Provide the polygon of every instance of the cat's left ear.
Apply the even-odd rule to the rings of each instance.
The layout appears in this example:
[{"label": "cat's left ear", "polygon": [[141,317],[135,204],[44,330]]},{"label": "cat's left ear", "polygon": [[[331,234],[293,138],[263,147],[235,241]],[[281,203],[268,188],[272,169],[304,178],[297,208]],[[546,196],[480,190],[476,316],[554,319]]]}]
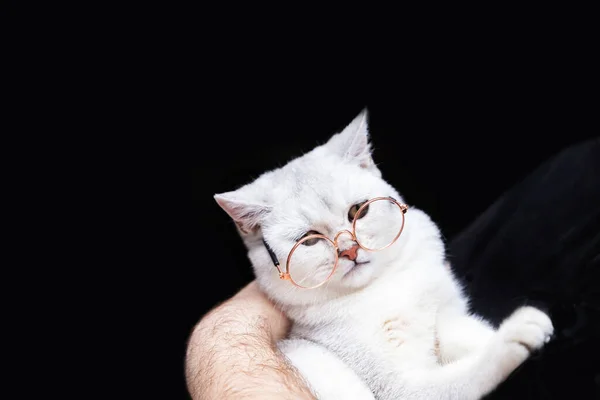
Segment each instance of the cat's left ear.
[{"label": "cat's left ear", "polygon": [[371,145],[369,141],[368,120],[368,110],[365,108],[339,133],[333,136],[326,145],[331,149],[345,159],[356,163],[364,168],[376,168],[372,158]]}]

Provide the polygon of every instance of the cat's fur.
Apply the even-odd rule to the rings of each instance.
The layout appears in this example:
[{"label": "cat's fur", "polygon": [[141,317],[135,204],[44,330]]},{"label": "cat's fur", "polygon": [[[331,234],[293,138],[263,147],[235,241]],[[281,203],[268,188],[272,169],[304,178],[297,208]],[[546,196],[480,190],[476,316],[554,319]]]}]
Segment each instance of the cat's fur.
[{"label": "cat's fur", "polygon": [[[423,211],[411,206],[406,213],[404,230],[397,242],[386,250],[373,253],[359,249],[357,261],[370,261],[352,270],[355,262],[340,257],[338,269],[327,284],[312,290],[295,288],[289,281],[281,280],[262,241],[263,236],[284,266],[289,250],[306,231],[315,230],[332,238],[340,230],[352,230],[347,215],[351,205],[379,196],[391,196],[402,202],[400,194],[384,180],[372,159],[365,109],[340,133],[333,135],[328,142],[276,169],[265,173],[254,181],[234,191],[215,195],[215,199],[237,224],[252,263],[258,283],[264,292],[280,306],[293,322],[290,337],[278,346],[303,375],[319,399],[479,399],[494,389],[535,350],[541,348],[554,332],[552,324],[546,313],[531,307],[520,307],[497,328],[469,312],[468,301],[446,262],[444,243],[437,227]],[[350,247],[350,237],[340,237],[340,250]],[[314,264],[293,266],[310,269]]]}]

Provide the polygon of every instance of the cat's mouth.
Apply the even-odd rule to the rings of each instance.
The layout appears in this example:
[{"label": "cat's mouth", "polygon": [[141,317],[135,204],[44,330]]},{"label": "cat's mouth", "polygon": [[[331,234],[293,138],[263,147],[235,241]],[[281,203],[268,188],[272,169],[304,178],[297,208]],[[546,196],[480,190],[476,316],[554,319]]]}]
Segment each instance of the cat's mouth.
[{"label": "cat's mouth", "polygon": [[344,273],[343,277],[345,277],[352,272],[359,268],[363,265],[370,263],[370,261],[363,261],[361,262],[353,261],[354,265],[353,265],[349,268],[347,272]]}]

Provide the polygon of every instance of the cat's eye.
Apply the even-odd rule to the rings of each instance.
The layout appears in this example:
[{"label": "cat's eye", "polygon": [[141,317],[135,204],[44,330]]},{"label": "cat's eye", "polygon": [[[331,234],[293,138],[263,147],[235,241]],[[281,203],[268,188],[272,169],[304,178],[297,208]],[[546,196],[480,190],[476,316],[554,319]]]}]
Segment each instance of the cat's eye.
[{"label": "cat's eye", "polygon": [[[359,203],[353,205],[350,209],[348,213],[348,221],[352,223],[358,211],[366,202],[367,201]],[[369,205],[362,210],[360,216],[359,214],[358,219],[361,219],[368,213]]]},{"label": "cat's eye", "polygon": [[[320,239],[318,238],[311,238],[302,242],[302,245],[308,246],[312,246],[316,244],[317,244]],[[307,236],[319,234],[319,232],[312,230],[310,231],[309,231],[304,235],[299,239],[301,239]]]}]

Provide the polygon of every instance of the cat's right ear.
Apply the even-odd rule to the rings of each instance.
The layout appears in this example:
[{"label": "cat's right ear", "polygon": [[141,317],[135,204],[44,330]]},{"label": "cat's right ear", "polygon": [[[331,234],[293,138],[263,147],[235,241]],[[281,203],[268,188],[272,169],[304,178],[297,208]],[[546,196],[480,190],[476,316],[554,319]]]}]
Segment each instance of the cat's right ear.
[{"label": "cat's right ear", "polygon": [[371,149],[371,145],[369,141],[368,118],[368,110],[365,108],[339,133],[331,137],[327,145],[333,152],[339,155],[346,160],[353,162],[366,169],[377,170],[372,158]]},{"label": "cat's right ear", "polygon": [[240,198],[238,193],[234,191],[214,195],[214,198],[219,205],[233,220],[243,234],[248,234],[253,232],[260,226],[260,222],[264,216],[269,210],[268,206],[252,203]]}]

